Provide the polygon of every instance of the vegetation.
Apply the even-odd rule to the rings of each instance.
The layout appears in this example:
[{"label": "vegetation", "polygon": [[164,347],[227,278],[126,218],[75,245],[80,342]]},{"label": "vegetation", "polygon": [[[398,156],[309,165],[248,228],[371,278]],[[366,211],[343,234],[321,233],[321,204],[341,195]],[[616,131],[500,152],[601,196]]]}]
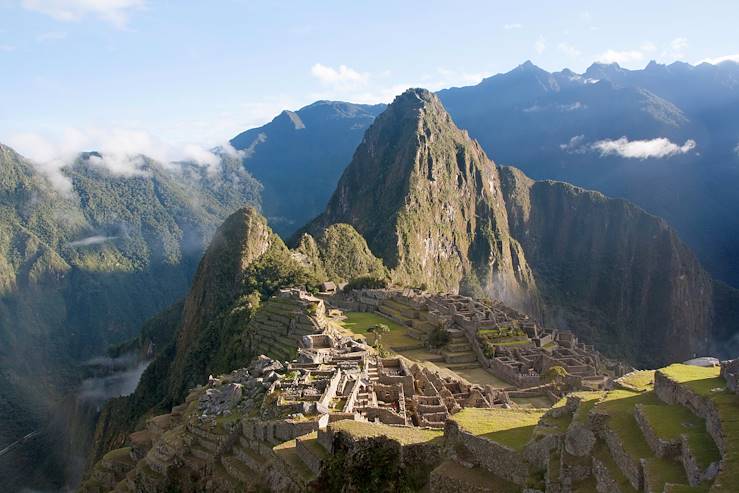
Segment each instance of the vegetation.
[{"label": "vegetation", "polygon": [[388,287],[389,283],[386,278],[382,278],[370,276],[360,276],[350,280],[343,289],[344,292],[350,292],[355,290],[368,289],[383,289]]},{"label": "vegetation", "polygon": [[466,408],[450,418],[464,430],[475,435],[486,438],[517,451],[522,450],[531,437],[541,417],[545,414],[545,410],[537,409],[498,409]]},{"label": "vegetation", "polygon": [[449,333],[442,327],[434,326],[428,333],[426,342],[427,346],[433,349],[437,349],[442,347],[449,343],[450,339]]},{"label": "vegetation", "polygon": [[374,312],[345,312],[346,319],[341,323],[343,327],[355,334],[366,336],[370,334],[369,329],[375,325],[380,324],[386,325],[391,330],[383,338],[384,342],[389,348],[417,344],[416,340],[411,338],[407,335],[408,331],[407,327],[401,325]]},{"label": "vegetation", "polygon": [[385,357],[387,353],[382,344],[382,338],[384,334],[388,334],[390,332],[390,328],[384,323],[380,323],[374,325],[368,329],[368,333],[374,334],[374,340],[373,345],[376,350],[381,357]]}]

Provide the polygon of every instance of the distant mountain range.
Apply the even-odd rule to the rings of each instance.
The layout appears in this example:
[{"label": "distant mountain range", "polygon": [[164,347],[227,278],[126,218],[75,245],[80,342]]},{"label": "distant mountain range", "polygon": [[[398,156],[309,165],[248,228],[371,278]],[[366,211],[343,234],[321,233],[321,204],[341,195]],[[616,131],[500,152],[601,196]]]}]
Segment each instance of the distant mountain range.
[{"label": "distant mountain range", "polygon": [[284,111],[264,126],[243,132],[230,141],[231,145],[244,153],[244,161],[247,169],[264,187],[262,198],[263,212],[276,232],[286,237],[322,211],[339,178],[366,130],[385,105],[359,105],[341,102],[319,101],[294,112]]},{"label": "distant mountain range", "polygon": [[[284,347],[268,335],[266,345],[260,344],[259,307],[282,287],[314,288],[319,282],[387,275],[395,285],[441,291],[457,291],[492,295],[536,314],[548,326],[569,327],[600,350],[645,368],[710,352],[737,350],[735,345],[718,345],[738,329],[739,292],[713,281],[693,254],[666,222],[623,200],[555,181],[533,181],[516,168],[495,166],[476,141],[454,124],[437,96],[423,89],[410,89],[400,95],[371,123],[323,212],[297,233],[290,251],[254,208],[243,208],[231,215],[216,233],[201,262],[186,301],[172,308],[180,317],[165,312],[155,320],[163,330],[172,331],[169,345],[159,352],[131,396],[111,401],[102,412],[93,449],[96,457],[124,444],[126,435],[140,425],[142,417],[171,409],[185,398],[188,389],[208,381],[208,376],[240,368],[262,352],[271,357],[284,356]],[[334,268],[351,265],[353,273]]]},{"label": "distant mountain range", "polygon": [[[155,406],[174,403],[189,386],[207,376],[212,361],[223,372],[237,356],[229,345],[236,322],[250,308],[242,278],[229,280],[228,292],[213,293],[225,275],[243,275],[244,264],[199,276],[213,282],[195,286],[184,304],[175,305],[186,293],[204,250],[220,223],[244,204],[261,207],[271,231],[252,209],[231,220],[227,250],[213,247],[207,262],[217,266],[224,251],[252,251],[241,233],[262,230],[280,263],[262,265],[255,275],[280,277],[269,288],[307,274],[285,259],[287,250],[272,230],[286,240],[303,231],[290,255],[313,262],[309,275],[346,281],[361,272],[390,272],[396,282],[446,290],[484,288],[559,325],[577,329],[585,338],[638,363],[650,364],[716,349],[736,349],[737,292],[711,276],[739,285],[739,63],[655,65],[631,72],[614,65],[593,64],[585,73],[547,72],[528,62],[509,72],[488,78],[477,85],[432,93],[409,90],[391,106],[320,101],[294,112],[285,111],[264,126],[241,133],[230,141],[241,157],[225,155],[215,173],[188,162],[168,166],[142,157],[141,173],[123,177],[94,164],[105,156],[86,152],[62,171],[74,189],[70,196],[57,191],[31,162],[0,144],[0,388],[0,446],[44,426],[62,397],[80,382],[79,363],[136,334],[143,321],[158,313],[136,343],[143,347],[156,338],[158,362],[148,374],[148,392],[139,391],[131,408],[107,418],[130,421]],[[0,471],[12,484],[38,488],[60,487],[62,456],[38,462],[51,443],[42,441],[13,452],[12,468]],[[642,208],[564,183],[558,180],[630,200]],[[190,348],[169,368],[177,347]],[[178,342],[169,339],[178,329],[190,335]],[[200,340],[214,335],[220,342],[212,347]],[[697,252],[709,275],[677,233]],[[489,158],[517,168],[493,166]],[[199,312],[199,302],[213,311]],[[211,315],[221,318],[208,327]]]},{"label": "distant mountain range", "polygon": [[[662,65],[652,62],[642,70],[626,70],[615,64],[594,64],[581,75],[568,70],[550,73],[527,62],[511,71],[487,78],[477,85],[443,90],[437,94],[457,125],[470,133],[496,162],[517,166],[533,178],[561,180],[635,202],[649,212],[665,218],[696,251],[713,276],[739,287],[739,194],[734,193],[739,185],[739,94],[739,64],[731,62],[693,66],[685,63]],[[321,211],[366,128],[383,107],[321,101],[294,112],[284,112],[267,125],[240,134],[230,143],[246,152],[245,166],[264,186],[264,211],[274,229],[285,238]]]},{"label": "distant mountain range", "polygon": [[[43,436],[9,453],[0,463],[0,477],[10,490],[24,486],[40,489],[60,488],[68,452],[74,436],[73,416],[64,416],[63,400],[78,389],[82,375],[80,364],[103,353],[109,345],[124,342],[137,334],[143,322],[184,296],[203,251],[215,229],[229,213],[246,203],[258,204],[260,186],[237,161],[226,157],[215,174],[188,162],[168,166],[143,158],[137,174],[129,176],[116,175],[97,163],[102,156],[89,152],[62,170],[74,190],[69,195],[58,191],[30,162],[7,147],[0,145],[0,389],[0,445],[8,444],[30,432],[42,429]],[[50,430],[52,420],[65,424]],[[75,408],[74,397],[69,407]]]}]

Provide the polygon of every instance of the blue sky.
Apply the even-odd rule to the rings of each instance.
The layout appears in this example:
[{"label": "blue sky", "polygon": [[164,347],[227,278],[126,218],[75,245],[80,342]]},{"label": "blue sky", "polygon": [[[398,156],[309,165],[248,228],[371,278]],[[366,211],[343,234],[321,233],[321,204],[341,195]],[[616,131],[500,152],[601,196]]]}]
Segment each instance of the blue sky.
[{"label": "blue sky", "polygon": [[163,159],[197,155],[198,146],[218,145],[242,130],[267,122],[282,109],[296,109],[317,99],[338,99],[359,102],[387,102],[409,85],[433,88],[474,84],[485,76],[509,70],[528,59],[550,71],[567,67],[581,72],[595,60],[616,61],[629,68],[643,67],[651,58],[664,63],[682,59],[691,63],[733,55],[739,61],[739,37],[735,35],[739,1],[517,2],[468,1],[462,2],[424,1],[267,1],[233,0],[204,1],[106,0],[0,0],[0,140],[39,160],[50,160],[57,155],[88,148],[147,152]]}]

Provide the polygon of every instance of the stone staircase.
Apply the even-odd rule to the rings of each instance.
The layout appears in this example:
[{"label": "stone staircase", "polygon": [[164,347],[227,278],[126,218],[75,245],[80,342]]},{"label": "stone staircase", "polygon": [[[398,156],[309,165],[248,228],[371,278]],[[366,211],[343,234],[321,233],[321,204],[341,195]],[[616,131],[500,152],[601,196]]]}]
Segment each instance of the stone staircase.
[{"label": "stone staircase", "polygon": [[466,335],[460,330],[450,330],[450,338],[449,342],[443,349],[441,353],[448,368],[453,369],[467,369],[480,367],[477,357]]}]

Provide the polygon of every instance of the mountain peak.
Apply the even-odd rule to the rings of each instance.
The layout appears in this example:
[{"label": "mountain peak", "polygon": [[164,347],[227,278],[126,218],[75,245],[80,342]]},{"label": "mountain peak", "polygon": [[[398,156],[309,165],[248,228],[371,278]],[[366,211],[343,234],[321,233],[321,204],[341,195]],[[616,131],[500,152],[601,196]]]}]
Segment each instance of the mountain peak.
[{"label": "mountain peak", "polygon": [[397,281],[410,285],[426,284],[431,290],[456,291],[463,285],[479,283],[493,293],[515,303],[526,298],[534,283],[522,254],[508,234],[507,217],[502,203],[498,171],[476,142],[456,126],[436,95],[424,89],[412,88],[399,95],[373,123],[341,178],[325,212],[306,228],[315,237],[328,226],[339,223],[351,224],[366,240],[373,253],[383,259]]}]

